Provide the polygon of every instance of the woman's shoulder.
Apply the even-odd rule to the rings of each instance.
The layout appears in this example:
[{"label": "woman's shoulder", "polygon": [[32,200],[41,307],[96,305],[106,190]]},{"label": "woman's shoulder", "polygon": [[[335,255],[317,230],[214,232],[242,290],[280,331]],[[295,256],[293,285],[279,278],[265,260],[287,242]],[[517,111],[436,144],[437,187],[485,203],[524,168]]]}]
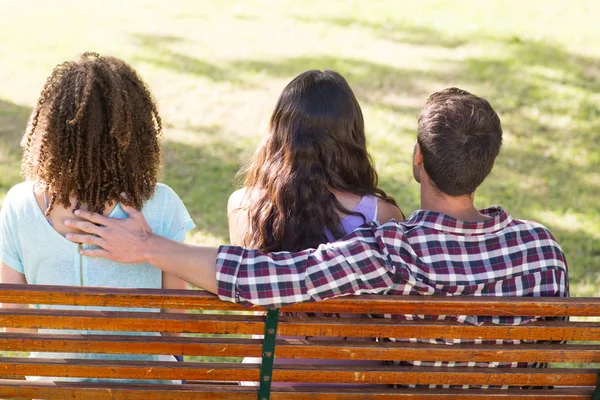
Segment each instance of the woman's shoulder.
[{"label": "woman's shoulder", "polygon": [[33,182],[26,181],[15,185],[8,191],[5,197],[1,203],[2,208],[22,208],[26,205],[30,204],[29,200],[31,195],[33,197],[33,190],[34,186]]},{"label": "woman's shoulder", "polygon": [[175,197],[180,198],[177,194],[172,188],[165,184],[159,182],[156,186],[153,198],[164,198]]},{"label": "woman's shoulder", "polygon": [[179,213],[184,211],[185,207],[181,199],[175,191],[167,185],[162,183],[157,183],[153,196],[145,202],[141,211],[148,218],[163,218],[168,215]]},{"label": "woman's shoulder", "polygon": [[248,188],[242,188],[237,190],[231,194],[228,200],[227,209],[227,214],[229,215],[236,210],[243,208],[247,204],[248,197],[251,193]]},{"label": "woman's shoulder", "polygon": [[397,221],[401,221],[405,219],[403,214],[400,208],[384,200],[377,198],[377,221],[382,224],[387,222],[393,219]]},{"label": "woman's shoulder", "polygon": [[158,234],[173,239],[175,235],[189,231],[195,226],[183,202],[173,189],[171,189],[167,184],[157,183],[153,197],[144,204],[142,211],[153,231]]},{"label": "woman's shoulder", "polygon": [[33,182],[29,181],[26,181],[19,183],[11,187],[7,193],[7,199],[9,196],[22,197],[28,195],[33,192],[34,184]]},{"label": "woman's shoulder", "polygon": [[157,208],[155,207],[163,208],[164,206],[168,206],[173,203],[180,203],[181,201],[179,196],[172,188],[167,185],[163,183],[157,183],[154,192],[153,196],[144,204],[144,208]]}]

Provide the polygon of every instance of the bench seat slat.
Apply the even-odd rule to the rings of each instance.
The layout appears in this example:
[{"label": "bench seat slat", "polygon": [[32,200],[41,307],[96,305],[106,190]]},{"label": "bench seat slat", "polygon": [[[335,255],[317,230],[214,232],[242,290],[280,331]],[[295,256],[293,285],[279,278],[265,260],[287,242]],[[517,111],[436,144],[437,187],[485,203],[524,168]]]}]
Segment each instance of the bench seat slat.
[{"label": "bench seat slat", "polygon": [[0,309],[0,326],[18,328],[29,328],[118,331],[146,331],[235,334],[259,334],[264,332],[264,317],[252,315],[221,315],[165,313],[135,312],[107,311],[27,309]]},{"label": "bench seat slat", "polygon": [[[600,345],[542,344],[500,345],[479,345],[461,344],[449,346],[420,343],[391,342],[387,343],[369,342],[291,340],[277,340],[276,355],[281,358],[302,358],[360,360],[426,360],[434,354],[436,361],[455,361],[556,362],[600,363]],[[202,338],[194,337],[154,337],[110,335],[63,335],[0,333],[0,351],[23,351],[128,354],[178,354],[192,356],[235,357],[260,357],[263,340],[257,339]]]},{"label": "bench seat slat", "polygon": [[[407,314],[454,315],[461,310],[468,315],[503,315],[507,316],[520,315],[555,316],[563,315],[572,316],[600,316],[600,298],[534,298],[462,297],[436,296],[398,296],[364,295],[362,296],[348,296],[317,303],[304,303],[282,308],[282,311],[390,314]],[[220,301],[217,296],[203,291],[151,289],[122,289],[94,287],[72,287],[45,285],[22,285],[0,284],[0,303],[42,304],[92,306],[157,308],[173,308],[207,310],[249,310],[239,305]]]},{"label": "bench seat slat", "polygon": [[[600,322],[576,321],[567,322],[559,321],[540,321],[518,326],[501,326],[489,324],[477,327],[449,321],[402,321],[395,319],[362,318],[358,319],[336,318],[300,318],[283,316],[279,322],[279,334],[294,336],[326,336],[339,337],[350,336],[359,337],[430,338],[495,339],[600,341]],[[264,317],[251,315],[222,315],[97,311],[14,309],[0,309],[0,326],[19,328],[144,331],[223,334],[262,334],[264,329]]]},{"label": "bench seat slat", "polygon": [[[449,368],[376,366],[317,365],[278,365],[273,370],[273,382],[305,382],[344,383],[353,382],[377,384],[466,385],[589,386],[596,384],[598,370],[578,368],[543,369],[491,368]],[[201,363],[189,362],[183,363],[101,360],[0,358],[0,376],[8,378],[30,375],[37,376],[141,379],[230,380],[256,381],[258,377],[258,367],[252,364],[230,363]]]},{"label": "bench seat slat", "polygon": [[[256,400],[256,388],[235,386],[169,385],[114,385],[103,383],[34,382],[22,382],[7,380],[0,380],[0,396],[14,398],[46,397],[51,398],[68,398],[74,400],[130,400],[134,399],[161,400],[168,398],[181,400]],[[483,400],[513,399],[534,400],[556,399],[575,400],[590,400],[592,389],[526,390],[486,390],[436,389],[435,391],[427,389],[362,389],[360,393],[354,389],[336,388],[274,387],[271,394],[271,400],[393,400],[397,399],[426,400],[456,400],[465,398]]]}]

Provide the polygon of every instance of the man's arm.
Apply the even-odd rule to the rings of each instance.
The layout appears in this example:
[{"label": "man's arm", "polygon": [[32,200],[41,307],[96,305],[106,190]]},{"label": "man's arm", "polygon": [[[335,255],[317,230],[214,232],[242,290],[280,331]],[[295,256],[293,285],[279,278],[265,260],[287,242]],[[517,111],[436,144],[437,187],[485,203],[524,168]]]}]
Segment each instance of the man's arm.
[{"label": "man's arm", "polygon": [[374,226],[359,229],[339,242],[295,253],[285,252],[265,254],[235,246],[207,247],[192,246],[179,243],[154,235],[140,212],[125,206],[124,210],[130,217],[125,219],[112,219],[84,211],[76,211],[77,215],[92,222],[70,221],[66,224],[95,235],[71,234],[66,237],[70,240],[98,246],[101,249],[84,249],[82,255],[103,257],[126,263],[147,262],[162,270],[219,295],[221,300],[272,307],[312,300],[320,300],[348,294],[379,293],[390,288],[394,269],[385,245]]}]

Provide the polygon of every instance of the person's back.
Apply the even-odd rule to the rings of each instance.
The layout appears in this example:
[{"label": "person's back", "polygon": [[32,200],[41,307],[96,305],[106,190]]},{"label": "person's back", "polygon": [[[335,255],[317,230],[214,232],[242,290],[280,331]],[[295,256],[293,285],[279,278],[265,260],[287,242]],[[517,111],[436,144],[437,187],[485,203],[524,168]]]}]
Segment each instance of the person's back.
[{"label": "person's back", "polygon": [[[292,80],[282,92],[272,114],[268,133],[246,168],[246,185],[229,198],[228,209],[232,244],[241,244],[267,251],[283,251],[296,250],[337,240],[365,223],[373,221],[387,222],[391,219],[404,219],[394,200],[377,187],[377,174],[367,151],[362,112],[359,104],[344,78],[336,72],[311,70],[301,74]],[[297,314],[303,317],[329,317],[358,318],[357,314]],[[365,365],[365,361],[333,361],[345,365]],[[298,360],[277,358],[275,364],[299,363]],[[301,360],[305,364],[323,364],[323,360]],[[259,363],[260,359],[247,357],[244,362]],[[285,339],[296,339],[301,337],[285,337]],[[310,340],[320,340],[317,336]]]},{"label": "person's back", "polygon": [[[8,283],[136,288],[185,288],[185,283],[171,274],[165,274],[148,264],[141,264],[135,269],[117,262],[84,257],[79,252],[87,247],[70,242],[65,236],[79,231],[66,224],[66,219],[73,219],[74,208],[93,210],[115,218],[127,217],[121,208],[121,192],[126,194],[125,200],[141,211],[156,234],[182,242],[193,224],[181,200],[170,188],[156,182],[161,153],[158,142],[161,131],[160,120],[149,91],[133,69],[120,60],[86,53],[78,62],[67,62],[57,67],[45,86],[37,106],[33,111],[30,126],[23,140],[24,153],[23,168],[27,181],[13,187],[4,200],[0,215],[0,282]],[[150,360],[160,356],[128,356],[117,355],[38,353],[37,357]],[[62,306],[40,305],[39,308],[66,308]],[[159,335],[159,332],[133,333],[129,334]],[[165,360],[174,360],[173,356],[161,356]],[[62,331],[62,333],[81,333],[81,331]],[[131,311],[161,311],[131,309]],[[101,334],[101,330],[86,333]]]},{"label": "person's back", "polygon": [[[386,245],[393,268],[393,276],[399,278],[398,283],[389,282],[389,289],[379,292],[380,294],[472,296],[568,297],[568,278],[566,261],[560,248],[551,233],[543,226],[534,222],[515,220],[501,207],[491,207],[480,211],[490,220],[478,222],[461,221],[437,212],[417,210],[397,227],[392,224],[383,224],[376,234]],[[450,320],[469,324],[480,325],[485,323],[518,325],[537,320],[536,316],[476,317],[465,315],[441,315],[433,318],[439,320]],[[443,363],[432,360],[413,361],[402,360],[394,363],[401,365],[438,366],[530,367],[541,365],[534,363],[483,363],[461,362]],[[461,344],[519,344],[519,340],[492,341],[432,338],[410,340],[444,345]],[[418,315],[390,315],[384,317],[414,320],[426,318]]]}]

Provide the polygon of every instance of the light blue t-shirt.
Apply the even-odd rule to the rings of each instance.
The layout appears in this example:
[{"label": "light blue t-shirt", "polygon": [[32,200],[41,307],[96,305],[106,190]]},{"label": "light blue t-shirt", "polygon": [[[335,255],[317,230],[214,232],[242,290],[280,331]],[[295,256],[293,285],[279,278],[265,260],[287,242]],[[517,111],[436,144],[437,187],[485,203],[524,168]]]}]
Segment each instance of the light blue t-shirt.
[{"label": "light blue t-shirt", "polygon": [[[69,241],[51,227],[37,203],[34,194],[34,183],[24,182],[13,187],[6,196],[0,212],[0,260],[13,269],[24,274],[29,284],[88,286],[130,288],[162,288],[162,271],[148,264],[129,265],[99,258],[80,257],[77,245]],[[174,191],[164,184],[158,184],[153,197],[146,202],[141,210],[154,233],[183,243],[187,232],[195,226],[183,203]],[[35,353],[35,357],[101,359],[158,360],[158,356],[134,355]],[[108,216],[116,218],[127,217],[118,203]],[[65,309],[74,307],[55,305],[39,305],[44,309]],[[43,333],[82,333],[82,331],[39,330]],[[106,307],[77,307],[78,309],[97,310],[111,310]],[[129,332],[130,335],[159,335],[155,332]],[[137,309],[131,308],[124,311],[143,311],[158,312],[158,309]],[[100,331],[89,331],[94,334],[109,333]]]}]

